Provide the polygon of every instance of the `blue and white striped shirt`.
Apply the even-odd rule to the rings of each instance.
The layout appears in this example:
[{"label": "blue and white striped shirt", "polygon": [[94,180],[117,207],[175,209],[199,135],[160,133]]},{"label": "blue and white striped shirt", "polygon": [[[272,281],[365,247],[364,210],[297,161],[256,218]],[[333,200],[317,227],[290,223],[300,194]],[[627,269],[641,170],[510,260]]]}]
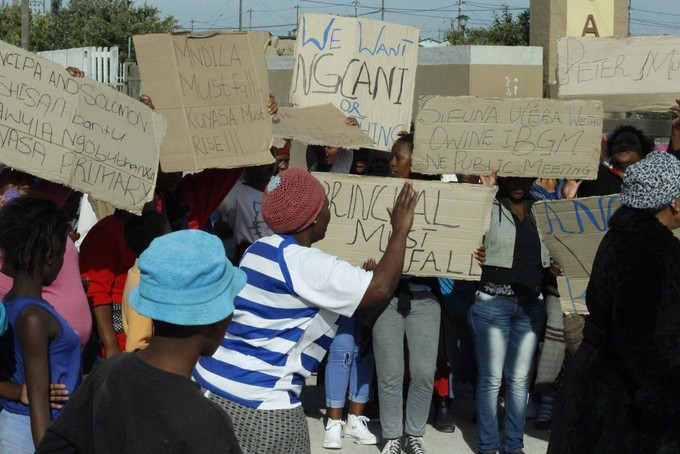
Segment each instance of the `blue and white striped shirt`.
[{"label": "blue and white striped shirt", "polygon": [[337,329],[336,322],[339,315],[352,316],[372,279],[372,274],[313,248],[299,246],[291,235],[273,235],[256,241],[244,254],[240,267],[247,273],[247,284],[235,299],[234,317],[220,346],[214,356],[201,358],[194,370],[194,378],[210,391],[232,401],[248,407],[262,409],[286,409],[300,406],[298,398],[304,381],[318,365],[329,347]]}]

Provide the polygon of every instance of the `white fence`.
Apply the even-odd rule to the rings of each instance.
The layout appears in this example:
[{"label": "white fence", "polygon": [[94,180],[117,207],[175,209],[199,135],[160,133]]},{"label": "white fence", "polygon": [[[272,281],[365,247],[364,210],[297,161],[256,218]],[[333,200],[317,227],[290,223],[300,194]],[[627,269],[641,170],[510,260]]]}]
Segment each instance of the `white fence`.
[{"label": "white fence", "polygon": [[73,66],[83,70],[87,76],[98,81],[109,85],[120,91],[125,86],[126,75],[126,70],[123,65],[118,62],[119,51],[118,47],[84,47],[82,48],[76,48],[38,52],[39,55],[65,67]]}]

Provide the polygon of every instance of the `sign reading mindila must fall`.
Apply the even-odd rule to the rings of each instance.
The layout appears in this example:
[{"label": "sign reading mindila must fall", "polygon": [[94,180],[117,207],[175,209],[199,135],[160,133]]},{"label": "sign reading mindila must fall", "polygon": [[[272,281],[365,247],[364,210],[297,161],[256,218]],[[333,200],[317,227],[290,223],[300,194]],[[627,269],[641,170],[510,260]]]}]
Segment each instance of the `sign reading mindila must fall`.
[{"label": "sign reading mindila must fall", "polygon": [[569,102],[535,98],[513,99],[466,97],[422,97],[416,121],[416,129],[414,141],[413,171],[428,174],[456,174],[488,175],[496,168],[500,175],[555,178],[595,179],[598,169],[603,120],[603,110],[600,102],[573,101]]},{"label": "sign reading mindila must fall", "polygon": [[168,134],[161,150],[161,164],[164,171],[200,170],[207,168],[231,168],[272,163],[273,159],[269,150],[272,139],[272,121],[267,108],[269,100],[268,76],[263,52],[270,39],[269,33],[230,33],[224,32],[206,35],[179,34],[155,34],[135,36],[134,41],[141,72],[143,93],[150,95],[158,111],[166,116],[168,124]]},{"label": "sign reading mindila must fall", "polygon": [[[482,269],[474,259],[473,252],[481,244],[483,236],[489,226],[492,202],[497,188],[487,186],[414,180],[414,188],[420,192],[415,212],[414,224],[408,235],[403,273],[409,275],[449,277],[459,279],[478,280]],[[367,177],[326,173],[314,173],[325,188],[329,202],[331,218],[325,239],[314,245],[324,252],[335,255],[356,265],[362,265],[366,259],[372,257],[379,260],[384,252],[391,234],[391,225],[387,209],[393,206],[404,183],[404,179]]]},{"label": "sign reading mindila must fall", "polygon": [[341,17],[329,15],[305,13],[300,15],[295,49],[293,74],[290,98],[295,107],[307,107],[331,103],[343,111],[345,115],[358,119],[360,127],[373,141],[372,148],[389,151],[399,132],[410,128],[418,52],[419,32],[417,28],[373,20]]},{"label": "sign reading mindila must fall", "polygon": [[118,208],[140,213],[143,205],[153,197],[161,143],[165,132],[165,122],[161,115],[153,113],[147,106],[92,79],[71,77],[62,66],[0,41],[0,162],[26,172],[89,194]]}]

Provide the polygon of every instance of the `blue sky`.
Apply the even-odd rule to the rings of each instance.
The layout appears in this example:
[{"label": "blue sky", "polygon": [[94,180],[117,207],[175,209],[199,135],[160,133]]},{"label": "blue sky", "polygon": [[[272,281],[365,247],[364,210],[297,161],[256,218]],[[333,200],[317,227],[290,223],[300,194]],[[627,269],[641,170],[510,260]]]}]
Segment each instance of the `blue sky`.
[{"label": "blue sky", "polygon": [[[421,37],[439,38],[450,26],[452,18],[458,17],[458,0],[363,0],[359,1],[349,0],[243,0],[242,28],[247,29],[252,24],[253,30],[266,30],[277,35],[285,35],[295,27],[297,4],[301,12],[313,12],[354,15],[356,3],[356,14],[371,18],[380,19],[381,3],[385,3],[385,21],[418,26],[421,30]],[[239,0],[145,0],[150,4],[159,8],[163,15],[174,15],[183,27],[196,29],[219,28],[238,29]],[[632,0],[631,13],[631,34],[680,34],[680,0]],[[469,17],[468,27],[483,27],[489,25],[494,11],[500,11],[502,3],[507,3],[513,15],[529,7],[530,0],[463,0],[461,12]],[[133,0],[135,4],[142,0]]]}]

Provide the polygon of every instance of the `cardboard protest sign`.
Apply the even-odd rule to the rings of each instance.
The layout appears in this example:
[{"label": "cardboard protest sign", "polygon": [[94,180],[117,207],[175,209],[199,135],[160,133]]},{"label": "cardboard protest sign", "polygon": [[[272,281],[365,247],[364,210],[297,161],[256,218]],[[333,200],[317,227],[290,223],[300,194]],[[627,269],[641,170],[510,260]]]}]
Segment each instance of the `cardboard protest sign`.
[{"label": "cardboard protest sign", "polygon": [[566,276],[570,278],[589,278],[598,246],[608,228],[608,221],[611,216],[620,206],[620,196],[614,195],[536,202],[533,207],[533,211],[537,225],[552,256],[562,267]]},{"label": "cardboard protest sign", "polygon": [[373,141],[365,133],[355,126],[345,124],[346,116],[337,108],[330,104],[303,108],[280,108],[273,120],[273,137],[281,139],[294,139],[312,145],[323,145],[353,149],[371,146]]},{"label": "cardboard protest sign", "polygon": [[118,208],[140,213],[144,203],[153,198],[160,148],[165,130],[165,123],[161,115],[155,114],[147,106],[92,79],[71,77],[62,66],[0,41],[0,162],[54,182],[60,183],[89,194]]},{"label": "cardboard protest sign", "polygon": [[399,131],[409,130],[411,119],[413,94],[418,53],[419,31],[416,27],[411,27],[367,19],[342,17],[320,14],[305,13],[300,16],[294,58],[294,65],[290,99],[296,107],[305,107],[331,103],[342,110],[345,114],[359,119],[360,127],[373,141],[372,149],[389,150]]},{"label": "cardboard protest sign", "polygon": [[269,150],[272,139],[271,117],[268,113],[269,92],[264,50],[269,40],[269,33],[219,33],[207,35],[181,34],[156,34],[135,36],[134,41],[142,79],[143,92],[151,97],[157,110],[167,118],[168,134],[161,150],[161,167],[165,171],[197,170],[207,168],[230,168],[271,163],[273,159]]},{"label": "cardboard protest sign", "polygon": [[[479,185],[457,184],[416,180],[413,187],[420,192],[413,228],[408,237],[403,274],[427,276],[441,276],[472,280],[480,279],[481,269],[474,259],[473,252],[481,244],[483,236],[489,226],[492,202],[497,188]],[[404,183],[403,179],[366,177],[326,173],[314,173],[326,189],[331,213],[331,220],[324,240],[314,246],[359,266],[370,256],[380,260],[392,231],[386,208],[392,207]]]},{"label": "cardboard protest sign", "polygon": [[568,314],[572,313],[585,314],[589,312],[586,306],[586,290],[589,282],[589,278],[571,278],[563,276],[557,276],[557,283],[560,294],[560,301],[563,312]]},{"label": "cardboard protest sign", "polygon": [[677,96],[680,79],[680,36],[636,36],[625,38],[589,38],[567,37],[558,39],[558,65],[559,99],[574,99],[602,100],[606,112],[647,111],[666,111]]},{"label": "cardboard protest sign", "polygon": [[446,174],[457,173],[479,175],[488,175],[495,169],[502,175],[562,178],[595,179],[598,169],[603,120],[603,111],[600,103],[580,101],[563,102],[555,100],[534,98],[512,99],[464,97],[436,97],[421,97],[421,104],[416,120],[416,131],[414,140],[413,171],[428,174]]}]

